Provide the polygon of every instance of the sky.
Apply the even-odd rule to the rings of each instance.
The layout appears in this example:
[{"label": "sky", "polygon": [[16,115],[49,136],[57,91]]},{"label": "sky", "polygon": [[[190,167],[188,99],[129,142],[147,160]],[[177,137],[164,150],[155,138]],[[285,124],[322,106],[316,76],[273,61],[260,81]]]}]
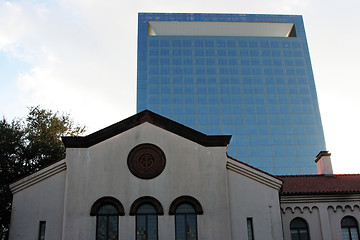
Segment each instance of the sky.
[{"label": "sky", "polygon": [[334,173],[360,173],[360,157],[355,150],[359,147],[360,127],[360,78],[358,72],[360,68],[360,18],[358,14],[360,7],[360,0],[251,0],[184,0],[180,1],[158,0],[147,1],[141,0],[104,1],[92,0],[0,0],[0,115],[10,121],[15,118],[25,117],[28,112],[28,107],[37,106],[55,111],[69,113],[75,122],[87,126],[88,135],[136,113],[137,24],[137,12],[226,13],[270,14],[294,14],[303,16],[325,135],[327,149],[331,154]]}]

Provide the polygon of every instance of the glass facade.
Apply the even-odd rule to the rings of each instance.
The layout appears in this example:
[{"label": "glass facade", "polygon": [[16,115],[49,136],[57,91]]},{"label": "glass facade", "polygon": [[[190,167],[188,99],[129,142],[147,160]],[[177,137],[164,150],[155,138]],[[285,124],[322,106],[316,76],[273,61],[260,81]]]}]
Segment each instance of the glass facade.
[{"label": "glass facade", "polygon": [[[216,134],[228,134],[233,136],[228,149],[228,155],[273,174],[307,174],[318,173],[314,160],[318,152],[325,149],[325,142],[310,59],[302,17],[291,15],[255,15],[233,14],[177,14],[139,13],[138,34],[137,112],[148,109],[209,135]],[[204,23],[208,22],[251,23],[292,23],[293,27],[289,36],[260,36],[256,34],[244,36],[237,34],[223,36],[213,33],[209,35],[193,34],[150,34],[150,24],[153,21]]]}]

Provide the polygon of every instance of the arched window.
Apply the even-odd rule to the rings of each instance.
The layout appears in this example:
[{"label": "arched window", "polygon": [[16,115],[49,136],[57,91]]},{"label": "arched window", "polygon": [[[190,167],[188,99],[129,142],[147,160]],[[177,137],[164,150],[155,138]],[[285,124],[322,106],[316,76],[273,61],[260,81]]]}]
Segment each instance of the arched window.
[{"label": "arched window", "polygon": [[357,220],[353,217],[349,216],[345,216],[341,221],[341,225],[343,240],[359,240],[359,235],[358,224]]},{"label": "arched window", "polygon": [[136,215],[136,240],[158,240],[158,215],[163,215],[163,209],[160,202],[152,197],[147,196],[137,199],[132,205],[130,211],[130,215]]},{"label": "arched window", "polygon": [[199,202],[195,198],[188,196],[181,196],[173,201],[170,207],[169,214],[171,215],[175,215],[175,240],[198,240],[197,221],[197,214],[203,214],[202,208]]},{"label": "arched window", "polygon": [[308,240],[310,239],[309,234],[307,222],[304,219],[300,218],[296,218],[291,221],[290,226],[291,240]]},{"label": "arched window", "polygon": [[190,204],[185,203],[180,205],[179,205],[176,210],[175,215],[176,239],[179,240],[196,240],[197,238],[197,216],[194,209]]},{"label": "arched window", "polygon": [[139,240],[154,240],[158,239],[158,230],[157,232],[158,227],[157,214],[155,208],[150,204],[142,204],[138,209],[136,213],[136,239]]},{"label": "arched window", "polygon": [[113,240],[118,239],[118,213],[116,209],[113,205],[108,204],[103,206],[99,209],[99,210],[97,214],[97,230],[96,239],[99,240]]},{"label": "arched window", "polygon": [[118,231],[119,233],[118,226],[119,228],[118,217],[120,215],[124,216],[124,210],[122,204],[116,199],[112,197],[104,197],[97,200],[93,205],[91,209],[90,216],[96,216],[96,240],[118,240]]}]

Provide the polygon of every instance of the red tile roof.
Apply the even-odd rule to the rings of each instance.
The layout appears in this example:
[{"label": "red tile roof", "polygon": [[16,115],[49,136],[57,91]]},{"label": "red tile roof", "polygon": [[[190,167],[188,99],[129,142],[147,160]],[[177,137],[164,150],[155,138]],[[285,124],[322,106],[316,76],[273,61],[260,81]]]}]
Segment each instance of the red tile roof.
[{"label": "red tile roof", "polygon": [[317,194],[322,194],[345,193],[360,193],[360,174],[336,174],[332,176],[326,175],[292,175],[276,176],[283,181],[283,188],[282,195],[294,195]]}]

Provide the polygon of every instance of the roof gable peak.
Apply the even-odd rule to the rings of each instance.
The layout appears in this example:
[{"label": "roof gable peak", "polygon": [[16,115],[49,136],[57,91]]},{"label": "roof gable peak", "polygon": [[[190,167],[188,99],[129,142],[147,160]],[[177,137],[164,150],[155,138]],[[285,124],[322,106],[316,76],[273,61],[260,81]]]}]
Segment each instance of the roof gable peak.
[{"label": "roof gable peak", "polygon": [[99,143],[110,138],[146,122],[150,123],[156,126],[173,133],[188,139],[197,143],[201,145],[211,147],[222,146],[226,147],[229,143],[232,135],[206,135],[193,129],[157,114],[149,110],[145,110],[132,116],[98,131],[86,136],[75,136],[77,137],[69,136],[65,136],[61,138],[66,148],[87,148]]}]

